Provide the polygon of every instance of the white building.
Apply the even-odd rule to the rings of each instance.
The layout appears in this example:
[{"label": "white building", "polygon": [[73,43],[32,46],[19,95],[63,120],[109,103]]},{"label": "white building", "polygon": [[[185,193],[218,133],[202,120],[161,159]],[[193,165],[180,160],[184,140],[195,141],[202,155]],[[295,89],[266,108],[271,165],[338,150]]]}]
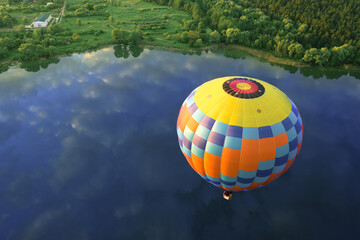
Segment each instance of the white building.
[{"label": "white building", "polygon": [[36,28],[39,27],[46,27],[50,21],[52,17],[50,14],[42,14],[36,18],[32,25],[34,25],[32,26]]}]

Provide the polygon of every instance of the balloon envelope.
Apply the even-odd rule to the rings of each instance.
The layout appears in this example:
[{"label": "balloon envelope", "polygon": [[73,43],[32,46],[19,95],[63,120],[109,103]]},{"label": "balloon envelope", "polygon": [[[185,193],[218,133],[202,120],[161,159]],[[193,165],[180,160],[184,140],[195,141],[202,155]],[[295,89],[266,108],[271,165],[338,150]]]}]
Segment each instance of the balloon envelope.
[{"label": "balloon envelope", "polygon": [[296,106],[284,93],[274,86],[263,81],[247,77],[237,76],[235,77],[225,77],[212,80],[205,83],[191,92],[182,105],[177,122],[177,132],[180,147],[189,164],[202,178],[216,186],[228,190],[235,191],[250,190],[268,184],[287,171],[294,161],[301,148],[303,133],[303,127],[302,120]]}]

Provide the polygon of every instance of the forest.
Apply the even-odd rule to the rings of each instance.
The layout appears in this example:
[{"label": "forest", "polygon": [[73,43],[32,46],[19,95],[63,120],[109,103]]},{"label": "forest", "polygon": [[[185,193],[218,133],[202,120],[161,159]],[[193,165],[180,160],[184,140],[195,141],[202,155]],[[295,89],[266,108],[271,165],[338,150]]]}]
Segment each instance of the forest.
[{"label": "forest", "polygon": [[341,0],[288,0],[280,0],[276,1],[266,0],[256,0],[255,3],[271,16],[275,18],[281,18],[281,16],[289,16],[290,18],[300,22],[305,23],[309,26],[308,33],[313,36],[311,44],[315,47],[320,48],[324,46],[329,47],[348,43],[354,45],[360,45],[360,33],[359,29],[360,23],[360,19],[359,15],[360,11],[360,2],[357,0],[349,0],[345,1]]},{"label": "forest", "polygon": [[[224,0],[144,0],[188,11],[192,16],[192,20],[183,21],[183,32],[171,37],[181,42],[186,42],[193,46],[200,41],[214,43],[222,42],[226,44],[238,44],[249,47],[268,51],[277,56],[296,59],[314,65],[327,65],[334,66],[346,64],[360,65],[360,33],[359,29],[360,23],[360,3],[356,0],[343,1],[339,0],[280,0],[276,1],[270,0],[236,0],[232,1]],[[210,31],[209,35],[204,33]]]}]

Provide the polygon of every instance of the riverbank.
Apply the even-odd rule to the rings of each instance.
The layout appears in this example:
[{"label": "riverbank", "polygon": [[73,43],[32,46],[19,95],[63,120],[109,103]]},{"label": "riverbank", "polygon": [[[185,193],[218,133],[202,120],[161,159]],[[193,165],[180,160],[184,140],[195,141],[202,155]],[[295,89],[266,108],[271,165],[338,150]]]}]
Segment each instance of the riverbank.
[{"label": "riverbank", "polygon": [[[196,48],[180,48],[163,46],[144,44],[140,45],[145,48],[164,50],[168,50],[172,51],[183,52],[194,53],[209,50],[218,50],[231,51],[235,50],[235,51],[247,53],[251,55],[260,59],[263,59],[271,63],[279,64],[284,65],[296,67],[311,67],[311,65],[296,60],[290,59],[286,59],[277,57],[272,54],[271,53],[256,49],[254,49],[238,45],[230,45],[218,44],[204,47]],[[354,67],[347,64],[347,69]]]},{"label": "riverbank", "polygon": [[[278,64],[286,67],[286,66],[304,69],[310,69],[314,67],[308,64],[298,61],[290,59],[279,58],[270,53],[260,50],[250,48],[238,45],[229,45],[219,44],[197,48],[191,48],[184,44],[176,47],[171,47],[171,41],[167,41],[167,45],[161,45],[162,41],[158,42],[140,41],[139,47],[146,49],[152,49],[192,54],[197,53],[201,54],[204,51],[210,51],[219,53],[223,53],[227,57],[234,57],[227,54],[227,53],[231,52],[232,54],[241,56],[246,55],[250,55],[259,59],[261,59],[273,64]],[[18,67],[36,65],[43,67],[49,64],[54,63],[54,59],[56,59],[74,54],[89,53],[106,48],[117,46],[112,44],[94,45],[89,48],[84,48],[80,50],[58,54],[49,59],[40,59],[33,62],[5,61],[0,63],[0,73],[6,71],[11,67]],[[329,71],[334,71],[347,72],[345,71],[360,73],[360,67],[350,64],[346,64],[342,66],[332,67],[323,67],[315,66],[320,72]]]},{"label": "riverbank", "polygon": [[260,50],[242,46],[238,45],[229,45],[228,47],[248,53],[258,58],[263,59],[269,62],[274,63],[291,66],[296,67],[310,67],[311,65],[304,63],[303,62],[291,59],[282,58],[275,56],[271,53]]}]

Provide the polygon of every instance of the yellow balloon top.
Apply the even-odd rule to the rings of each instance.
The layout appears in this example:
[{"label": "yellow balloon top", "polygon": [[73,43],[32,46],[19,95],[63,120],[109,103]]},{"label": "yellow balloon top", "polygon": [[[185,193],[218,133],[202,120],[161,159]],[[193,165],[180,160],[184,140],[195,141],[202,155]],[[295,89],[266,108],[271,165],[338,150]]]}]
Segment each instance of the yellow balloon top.
[{"label": "yellow balloon top", "polygon": [[197,107],[206,115],[216,120],[226,124],[244,127],[259,127],[272,125],[282,121],[290,114],[292,106],[288,97],[280,90],[274,86],[263,81],[253,78],[238,76],[230,76],[212,80],[203,84],[196,90],[194,98]]}]

